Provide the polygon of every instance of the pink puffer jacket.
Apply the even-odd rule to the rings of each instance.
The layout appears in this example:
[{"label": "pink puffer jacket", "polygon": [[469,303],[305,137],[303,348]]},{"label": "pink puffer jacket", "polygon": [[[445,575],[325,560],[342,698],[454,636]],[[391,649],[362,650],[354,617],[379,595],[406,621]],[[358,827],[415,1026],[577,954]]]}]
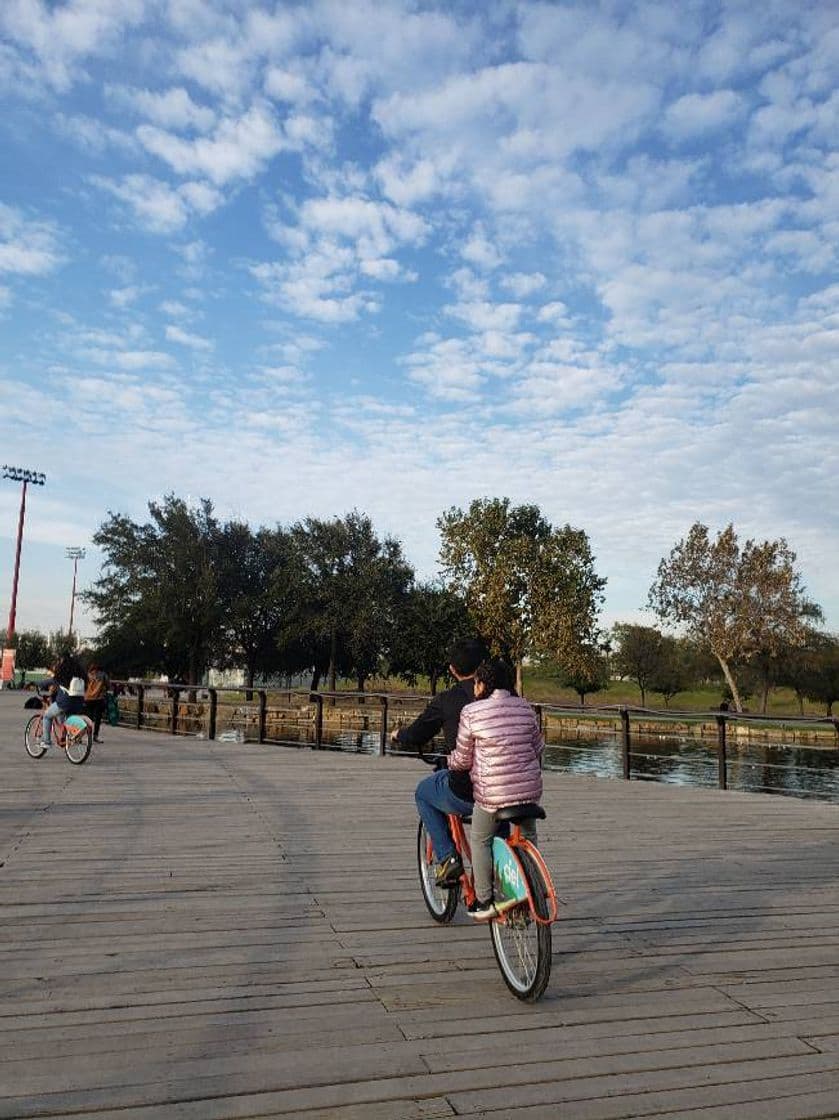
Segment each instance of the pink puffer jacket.
[{"label": "pink puffer jacket", "polygon": [[505,806],[538,801],[542,794],[540,759],[544,743],[534,711],[525,700],[501,689],[496,689],[490,697],[466,705],[461,712],[456,748],[447,759],[450,770],[470,770],[475,802],[482,808],[491,811]]}]

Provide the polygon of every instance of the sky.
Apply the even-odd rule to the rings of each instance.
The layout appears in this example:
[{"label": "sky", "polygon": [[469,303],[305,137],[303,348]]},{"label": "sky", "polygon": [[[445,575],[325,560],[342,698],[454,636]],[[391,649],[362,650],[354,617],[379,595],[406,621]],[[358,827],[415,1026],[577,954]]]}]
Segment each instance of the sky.
[{"label": "sky", "polygon": [[[65,547],[86,546],[79,586],[97,578],[101,559],[90,539],[111,509],[144,521],[149,500],[166,494],[213,499],[218,516],[269,525],[364,510],[381,533],[395,535],[423,579],[437,573],[439,514],[481,496],[538,504],[551,523],[585,529],[607,586],[603,622],[640,619],[658,563],[698,519],[716,532],[732,521],[743,539],[788,539],[808,592],[824,608],[827,627],[839,629],[836,400],[839,377],[839,7],[833,2],[493,2],[162,0],[4,0],[0,7],[0,440],[2,461],[47,473],[46,486],[29,491],[17,628],[67,626],[72,573]],[[0,482],[0,626],[8,610],[20,488]]]}]

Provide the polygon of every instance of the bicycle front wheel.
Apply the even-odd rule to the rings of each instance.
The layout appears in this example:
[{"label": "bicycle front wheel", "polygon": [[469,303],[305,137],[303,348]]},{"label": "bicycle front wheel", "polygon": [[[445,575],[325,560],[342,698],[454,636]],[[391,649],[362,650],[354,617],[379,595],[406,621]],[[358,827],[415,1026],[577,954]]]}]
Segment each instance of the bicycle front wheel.
[{"label": "bicycle front wheel", "polygon": [[92,733],[89,727],[74,732],[68,727],[66,733],[65,750],[68,761],[77,765],[83,764],[89,756],[92,745]]},{"label": "bicycle front wheel", "polygon": [[24,742],[27,753],[34,759],[42,757],[45,752],[46,748],[41,745],[43,722],[41,713],[33,715],[27,722],[24,731]]},{"label": "bicycle front wheel", "polygon": [[[532,1002],[540,998],[547,986],[550,977],[552,950],[551,926],[546,922],[536,922],[528,903],[522,903],[489,924],[495,956],[507,988],[520,1000]],[[515,848],[525,875],[536,913],[543,920],[549,917],[548,892],[542,876],[535,862],[525,850]]]},{"label": "bicycle front wheel", "polygon": [[456,911],[460,894],[460,884],[445,889],[438,886],[436,882],[437,863],[434,858],[432,845],[424,824],[420,820],[417,841],[417,855],[419,878],[424,901],[429,912],[434,920],[439,923],[447,923],[451,921]]}]

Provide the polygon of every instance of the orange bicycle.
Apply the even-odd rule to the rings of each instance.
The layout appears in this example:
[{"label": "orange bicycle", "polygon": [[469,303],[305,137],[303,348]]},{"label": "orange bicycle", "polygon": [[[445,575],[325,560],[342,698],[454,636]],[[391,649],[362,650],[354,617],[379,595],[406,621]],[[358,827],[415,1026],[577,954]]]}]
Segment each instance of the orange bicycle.
[{"label": "orange bicycle", "polygon": [[[92,748],[93,724],[85,715],[69,715],[62,721],[54,720],[52,725],[51,740],[56,746],[64,750],[68,761],[76,765],[81,765],[86,761]],[[27,722],[24,731],[24,742],[27,753],[34,759],[42,758],[47,748],[42,745],[43,723],[43,714],[50,701],[43,698],[43,710],[34,714]]]},{"label": "orange bicycle", "polygon": [[[557,898],[549,871],[538,848],[522,836],[520,826],[523,820],[546,819],[545,809],[535,804],[524,804],[498,810],[496,817],[501,822],[510,822],[509,838],[497,836],[493,839],[493,871],[495,908],[498,914],[489,924],[494,953],[503,978],[509,990],[520,1000],[533,1002],[541,997],[549,983],[552,955],[552,924],[558,917]],[[438,865],[424,823],[419,821],[417,848],[419,878],[425,904],[432,918],[441,925],[453,921],[461,896],[467,906],[476,898],[471,871],[471,851],[464,826],[470,819],[449,814],[448,821],[453,842],[465,868],[460,880],[452,886],[439,886],[436,879]]]}]

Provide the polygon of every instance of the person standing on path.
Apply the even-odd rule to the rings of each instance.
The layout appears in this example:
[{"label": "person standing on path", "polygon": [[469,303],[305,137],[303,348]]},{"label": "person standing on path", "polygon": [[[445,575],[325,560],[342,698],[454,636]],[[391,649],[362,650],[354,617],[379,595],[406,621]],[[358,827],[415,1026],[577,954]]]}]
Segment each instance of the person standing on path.
[{"label": "person standing on path", "polygon": [[91,664],[88,670],[88,678],[85,693],[85,712],[94,724],[94,742],[101,742],[99,736],[101,723],[107,700],[107,693],[109,686],[108,674],[99,665]]}]

